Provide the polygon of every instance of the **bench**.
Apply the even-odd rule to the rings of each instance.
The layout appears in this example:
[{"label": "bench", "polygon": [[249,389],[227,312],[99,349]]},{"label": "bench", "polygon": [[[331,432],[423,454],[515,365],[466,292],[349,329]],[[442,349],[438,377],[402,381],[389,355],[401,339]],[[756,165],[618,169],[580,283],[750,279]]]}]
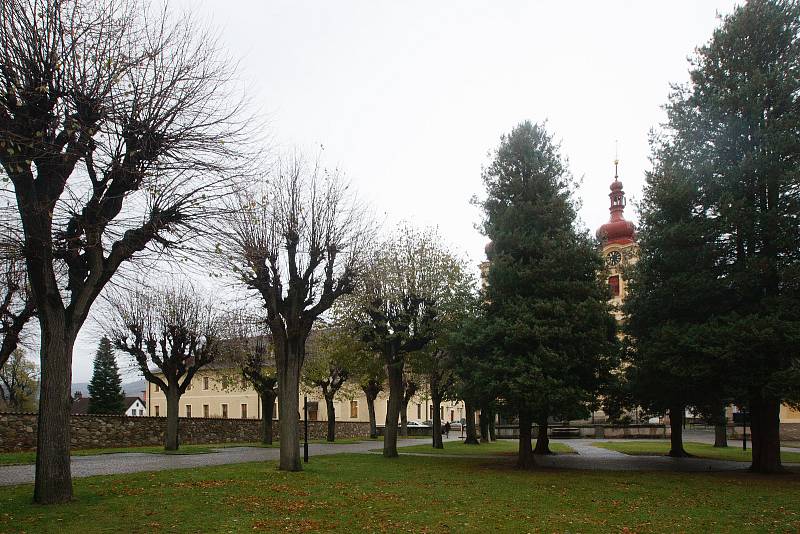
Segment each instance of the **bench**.
[{"label": "bench", "polygon": [[556,427],[551,429],[551,437],[558,438],[580,437],[580,429],[575,427]]}]

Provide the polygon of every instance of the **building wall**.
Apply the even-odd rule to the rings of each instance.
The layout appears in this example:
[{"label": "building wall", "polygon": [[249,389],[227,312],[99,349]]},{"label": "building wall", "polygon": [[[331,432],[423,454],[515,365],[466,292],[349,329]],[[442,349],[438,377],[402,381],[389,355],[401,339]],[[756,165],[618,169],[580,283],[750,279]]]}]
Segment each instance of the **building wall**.
[{"label": "building wall", "polygon": [[[163,445],[167,419],[160,417],[136,417],[101,415],[70,415],[71,448],[94,448],[125,447]],[[253,419],[181,418],[179,422],[179,439],[182,444],[242,443],[260,441],[260,431],[261,421]],[[0,452],[8,452],[34,449],[36,445],[37,414],[28,413],[0,413]],[[369,434],[369,423],[353,422],[336,422],[337,438],[366,438]],[[309,439],[322,439],[326,438],[327,426],[325,422],[309,422]],[[273,425],[274,439],[279,439],[279,424],[274,420]]]},{"label": "building wall", "polygon": [[[195,376],[190,386],[179,402],[179,416],[184,417],[205,417],[207,411],[210,418],[225,418],[223,405],[227,405],[227,419],[262,419],[261,404],[257,392],[246,383],[237,382],[235,386],[223,387],[223,377],[219,372],[201,370]],[[369,414],[365,395],[360,390],[350,395],[341,394],[335,403],[336,421],[369,422]],[[432,402],[421,394],[411,399],[408,406],[407,415],[409,421],[423,421],[432,419]],[[164,392],[156,389],[154,384],[148,383],[147,397],[148,401],[148,415],[155,417],[166,417],[166,398]],[[307,395],[310,404],[316,403],[316,419],[312,409],[308,420],[328,421],[327,407],[320,393],[300,391],[300,407],[302,411],[303,397]],[[459,421],[466,416],[463,402],[454,402],[446,401],[441,404],[443,409],[441,413],[443,421]],[[376,423],[381,424],[385,423],[388,398],[388,392],[382,392],[375,401]],[[272,415],[273,419],[277,419],[277,400]],[[246,405],[246,418],[242,413],[242,404]],[[351,411],[351,402],[355,402],[354,411]],[[187,406],[191,407],[187,413]]]},{"label": "building wall", "polygon": [[[780,412],[780,419],[781,423],[793,423],[800,424],[800,411],[797,410],[786,405],[782,405]],[[799,435],[796,439],[800,439]]]}]

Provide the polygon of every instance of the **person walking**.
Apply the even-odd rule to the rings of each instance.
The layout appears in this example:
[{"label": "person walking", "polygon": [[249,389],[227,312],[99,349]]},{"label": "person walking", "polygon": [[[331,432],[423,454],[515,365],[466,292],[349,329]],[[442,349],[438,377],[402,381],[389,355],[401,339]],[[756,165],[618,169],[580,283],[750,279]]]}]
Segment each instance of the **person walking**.
[{"label": "person walking", "polygon": [[445,431],[445,435],[448,439],[449,438],[449,434],[451,427],[450,422],[446,422],[444,429]]}]

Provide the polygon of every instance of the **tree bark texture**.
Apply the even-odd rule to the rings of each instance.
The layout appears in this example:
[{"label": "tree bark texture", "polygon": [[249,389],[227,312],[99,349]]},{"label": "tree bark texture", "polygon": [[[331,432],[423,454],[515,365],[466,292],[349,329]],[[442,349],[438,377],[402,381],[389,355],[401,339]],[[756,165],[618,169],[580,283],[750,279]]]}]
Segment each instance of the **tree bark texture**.
[{"label": "tree bark texture", "polygon": [[369,391],[365,389],[364,392],[366,396],[370,427],[370,438],[374,439],[378,437],[376,420],[375,407],[375,403],[376,395],[374,395]]},{"label": "tree bark texture", "polygon": [[475,421],[475,410],[472,403],[465,401],[466,427],[466,435],[465,444],[474,445],[478,445],[479,443],[477,435],[477,431]]},{"label": "tree bark texture", "polygon": [[433,448],[439,449],[443,449],[442,430],[442,425],[440,409],[442,400],[441,396],[432,396],[433,412],[432,444]]},{"label": "tree bark texture", "polygon": [[273,417],[272,417],[276,394],[274,390],[261,392],[262,417],[261,436],[261,440],[263,444],[271,445],[273,441],[273,429],[272,427]]},{"label": "tree bark texture", "polygon": [[725,408],[723,405],[719,410],[719,411],[715,421],[714,420],[715,437],[714,448],[723,448],[728,446],[727,439],[727,418]]},{"label": "tree bark texture", "polygon": [[517,467],[521,469],[528,469],[535,466],[535,459],[531,445],[532,441],[532,419],[528,414],[521,413],[519,416],[519,433],[520,437],[517,463]]},{"label": "tree bark texture", "polygon": [[714,428],[715,428],[715,437],[714,448],[723,448],[728,447],[727,438],[727,424],[723,422],[724,423],[717,423]]},{"label": "tree bark texture", "polygon": [[335,440],[336,417],[335,410],[335,406],[333,396],[327,397],[326,395],[325,399],[327,412],[327,433],[326,440],[329,442],[334,442]]},{"label": "tree bark texture", "polygon": [[403,378],[403,369],[402,360],[386,366],[389,389],[389,397],[384,434],[384,439],[383,456],[389,458],[398,457],[397,447],[398,425],[402,400],[404,395]]},{"label": "tree bark texture", "polygon": [[52,504],[68,502],[72,499],[72,492],[70,458],[70,440],[71,372],[72,352],[75,336],[69,334],[63,320],[63,314],[51,313],[41,313],[41,386],[37,430],[38,434],[35,473],[34,502],[41,504]]},{"label": "tree bark texture", "polygon": [[170,383],[168,389],[165,393],[167,404],[167,424],[165,436],[165,450],[170,451],[176,451],[179,447],[179,404],[180,396],[177,383]]},{"label": "tree bark texture", "polygon": [[543,455],[549,455],[553,454],[549,447],[550,438],[549,440],[548,429],[549,427],[546,415],[538,423],[538,435],[534,451],[534,454]]},{"label": "tree bark texture", "polygon": [[489,424],[488,415],[485,409],[482,408],[479,415],[480,433],[480,443],[490,443],[489,430]]},{"label": "tree bark texture", "polygon": [[400,437],[408,437],[408,423],[407,412],[408,402],[405,398],[404,392],[400,402],[400,409],[399,413],[400,419]]},{"label": "tree bark texture", "polygon": [[280,452],[279,469],[286,471],[302,471],[299,434],[300,430],[299,420],[300,409],[299,400],[300,374],[304,353],[304,339],[295,343],[286,343],[288,353],[277,358],[277,367],[279,384],[278,389],[279,398]]},{"label": "tree bark texture", "polygon": [[687,457],[691,456],[685,450],[683,446],[682,432],[683,430],[684,406],[673,406],[669,411],[671,433],[670,440],[670,449],[667,456],[676,457]]},{"label": "tree bark texture", "polygon": [[759,399],[750,402],[750,413],[752,444],[752,462],[749,470],[758,473],[779,473],[784,471],[780,456],[780,401],[776,399]]}]

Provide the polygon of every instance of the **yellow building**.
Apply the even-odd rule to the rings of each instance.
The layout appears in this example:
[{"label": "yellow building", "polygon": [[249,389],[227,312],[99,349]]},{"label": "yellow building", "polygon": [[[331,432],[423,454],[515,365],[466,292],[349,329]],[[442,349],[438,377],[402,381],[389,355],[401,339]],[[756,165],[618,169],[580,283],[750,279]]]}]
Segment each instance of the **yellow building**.
[{"label": "yellow building", "polygon": [[[179,417],[262,419],[263,415],[260,397],[250,384],[238,377],[232,381],[230,371],[210,368],[199,370],[179,402]],[[336,421],[369,422],[369,415],[366,398],[362,391],[352,388],[339,393],[335,403]],[[423,393],[419,393],[409,401],[407,409],[408,420],[420,422],[433,419],[433,404]],[[148,415],[155,417],[166,417],[166,398],[164,392],[155,384],[148,382],[146,391]],[[325,402],[320,393],[300,391],[300,405],[302,409],[304,394],[309,398],[309,421],[328,421],[328,416]],[[464,407],[462,402],[444,401],[439,412],[443,423],[447,421],[460,421],[464,416]],[[381,425],[385,424],[388,393],[383,391],[375,401],[376,423]],[[278,419],[277,400],[272,408],[271,418]]]}]

